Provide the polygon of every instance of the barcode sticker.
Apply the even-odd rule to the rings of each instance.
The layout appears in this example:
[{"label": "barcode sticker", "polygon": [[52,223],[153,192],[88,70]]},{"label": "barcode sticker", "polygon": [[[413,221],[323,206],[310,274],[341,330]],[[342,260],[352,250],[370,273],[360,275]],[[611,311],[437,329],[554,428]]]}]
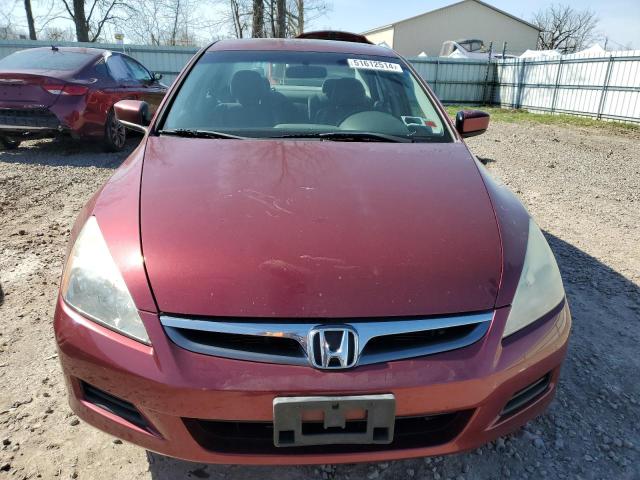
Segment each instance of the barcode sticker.
[{"label": "barcode sticker", "polygon": [[350,68],[357,69],[375,70],[382,71],[392,72],[397,73],[403,73],[403,69],[399,64],[395,63],[380,61],[371,60],[355,59],[348,59],[348,64]]}]

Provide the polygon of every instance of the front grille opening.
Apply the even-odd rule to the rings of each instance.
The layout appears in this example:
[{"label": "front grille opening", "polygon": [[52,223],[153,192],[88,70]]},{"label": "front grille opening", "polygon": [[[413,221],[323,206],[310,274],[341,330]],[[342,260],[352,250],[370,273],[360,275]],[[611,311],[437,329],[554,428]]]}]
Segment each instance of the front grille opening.
[{"label": "front grille opening", "polygon": [[151,426],[133,404],[112,395],[85,382],[81,381],[81,387],[86,401],[121,418],[138,427],[149,432],[155,433]]},{"label": "front grille opening", "polygon": [[395,351],[409,350],[415,348],[424,348],[433,345],[437,345],[461,339],[469,335],[477,326],[477,324],[470,324],[439,329],[398,334],[375,337],[368,342],[363,351],[363,355],[380,354]]},{"label": "front grille opening", "polygon": [[[347,341],[339,330],[350,330],[348,335],[349,357],[342,362],[350,366],[356,363],[366,365],[419,357],[464,348],[480,340],[487,333],[494,313],[486,311],[451,316],[423,317],[369,317],[337,319],[309,318],[262,319],[225,317],[176,317],[164,314],[159,318],[167,334],[174,344],[184,349],[202,354],[242,360],[291,365],[321,365],[325,368],[341,367],[338,356],[331,355],[323,360],[328,363],[323,366],[321,338],[330,344],[330,352],[338,350],[342,341]],[[368,333],[358,339],[358,331]],[[277,337],[273,332],[273,325],[277,325]]]},{"label": "front grille opening", "polygon": [[[321,365],[323,364],[322,360],[321,351],[320,339],[320,335],[315,335],[312,340],[313,344],[312,347],[311,352],[313,352],[314,362],[315,365]],[[329,366],[332,366],[331,361]]]},{"label": "front grille opening", "polygon": [[[396,417],[394,439],[390,444],[358,445],[333,445],[288,447],[275,447],[273,439],[273,422],[240,422],[205,420],[184,418],[183,422],[197,443],[208,451],[224,453],[280,455],[349,453],[382,451],[430,447],[450,442],[459,435],[470,419],[473,411],[464,411],[425,416],[409,417]],[[284,445],[293,442],[294,431],[280,432],[279,444]],[[387,440],[389,433],[387,429],[382,428],[373,434],[377,440]],[[319,422],[311,422],[302,429],[320,429],[323,424]],[[347,421],[347,428],[362,428],[359,421]],[[340,433],[346,431],[339,428]],[[321,433],[327,433],[323,428]]]},{"label": "front grille opening", "polygon": [[326,429],[324,427],[323,422],[302,422],[302,434],[307,435],[335,434],[344,433],[365,433],[367,428],[367,422],[362,420],[356,420],[352,421],[346,421],[344,429],[340,427],[330,427]]},{"label": "front grille opening", "polygon": [[292,357],[304,357],[304,353],[299,343],[294,339],[282,337],[259,336],[249,335],[212,332],[197,330],[179,329],[179,333],[188,340],[195,343],[211,347],[270,355]]},{"label": "front grille opening", "polygon": [[292,444],[294,443],[295,433],[293,430],[288,430],[286,431],[280,431],[279,434],[279,443],[282,445]]},{"label": "front grille opening", "polygon": [[525,388],[515,393],[505,406],[500,415],[502,417],[506,417],[517,413],[530,405],[540,398],[547,390],[549,386],[551,377],[551,373],[549,373]]},{"label": "front grille opening", "polygon": [[388,428],[380,427],[375,427],[373,431],[373,439],[376,441],[388,441],[389,437],[389,430]]}]

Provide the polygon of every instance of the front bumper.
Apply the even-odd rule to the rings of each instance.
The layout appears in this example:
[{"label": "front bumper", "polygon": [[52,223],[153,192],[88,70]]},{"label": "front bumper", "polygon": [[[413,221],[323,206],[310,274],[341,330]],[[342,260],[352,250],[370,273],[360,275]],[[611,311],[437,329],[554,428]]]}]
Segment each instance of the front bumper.
[{"label": "front bumper", "polygon": [[[501,337],[509,308],[497,309],[489,331],[481,341],[463,349],[415,359],[364,366],[345,372],[322,372],[308,367],[257,363],[213,357],[189,352],[174,345],[165,335],[156,314],[140,312],[154,346],[147,347],[87,320],[59,300],[54,318],[60,358],[68,388],[71,407],[78,416],[99,429],[153,451],[190,461],[233,464],[305,464],[377,461],[452,453],[473,449],[513,430],[542,412],[553,398],[567,346],[571,320],[566,302],[528,328],[503,341]],[[396,417],[422,417],[438,414],[459,413],[455,435],[419,446],[378,445],[367,449],[352,448],[299,450],[295,447],[245,451],[213,448],[194,433],[193,422],[272,422],[274,397],[290,396],[379,394],[390,393],[396,397]],[[86,393],[86,384],[132,404],[151,428],[143,428],[92,403]],[[530,402],[507,416],[501,416],[504,407],[514,394],[544,377],[548,379],[548,387]]]}]

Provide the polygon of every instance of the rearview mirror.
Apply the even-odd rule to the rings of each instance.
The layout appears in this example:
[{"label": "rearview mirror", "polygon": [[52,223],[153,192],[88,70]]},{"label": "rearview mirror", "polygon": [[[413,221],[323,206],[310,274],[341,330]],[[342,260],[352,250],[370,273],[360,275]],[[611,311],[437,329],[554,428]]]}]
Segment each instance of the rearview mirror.
[{"label": "rearview mirror", "polygon": [[117,120],[125,126],[131,129],[144,133],[148,132],[146,127],[150,124],[151,118],[148,104],[144,101],[128,100],[121,100],[114,105],[114,109]]},{"label": "rearview mirror", "polygon": [[162,79],[163,78],[163,74],[162,73],[154,72],[153,75],[153,79],[156,81],[158,81]]},{"label": "rearview mirror", "polygon": [[480,135],[486,131],[489,125],[490,115],[485,112],[477,110],[465,110],[457,113],[455,123],[456,129],[460,135],[464,138]]},{"label": "rearview mirror", "polygon": [[295,65],[293,66],[289,66],[286,70],[286,77],[293,79],[322,79],[326,78],[328,73],[327,68],[322,66],[302,65]]}]

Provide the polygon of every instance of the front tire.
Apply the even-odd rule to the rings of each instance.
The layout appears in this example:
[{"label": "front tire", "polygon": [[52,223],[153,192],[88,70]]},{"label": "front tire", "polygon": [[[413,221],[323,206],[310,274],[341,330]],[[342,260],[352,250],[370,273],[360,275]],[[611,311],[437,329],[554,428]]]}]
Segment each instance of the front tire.
[{"label": "front tire", "polygon": [[20,140],[13,138],[2,136],[0,136],[0,147],[5,150],[13,150],[18,148],[21,143],[21,140]]},{"label": "front tire", "polygon": [[103,143],[106,151],[111,152],[116,152],[120,151],[124,148],[126,141],[126,127],[118,121],[112,108],[108,114],[105,126],[104,139]]}]

